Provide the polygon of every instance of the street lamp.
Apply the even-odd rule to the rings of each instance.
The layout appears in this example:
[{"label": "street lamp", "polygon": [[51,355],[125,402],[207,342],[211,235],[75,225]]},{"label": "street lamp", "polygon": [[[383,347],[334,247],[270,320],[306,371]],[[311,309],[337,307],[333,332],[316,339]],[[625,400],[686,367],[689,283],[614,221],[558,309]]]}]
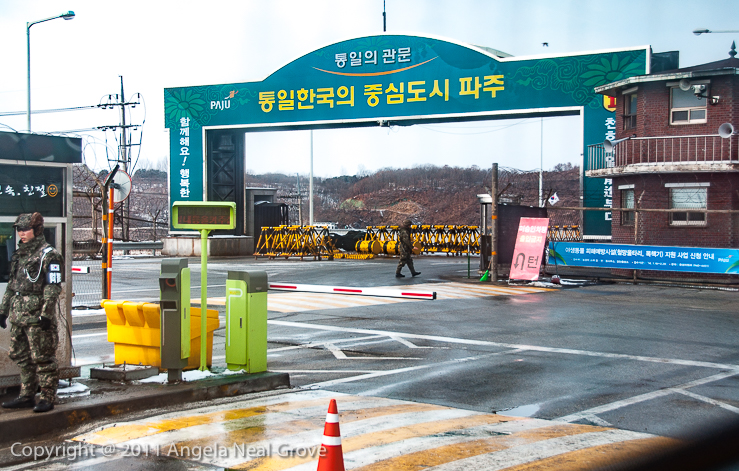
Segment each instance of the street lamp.
[{"label": "street lamp", "polygon": [[693,31],[694,35],[698,35],[710,33],[739,33],[739,30],[716,30],[714,31],[703,28],[698,28]]},{"label": "street lamp", "polygon": [[31,22],[27,22],[27,129],[29,133],[31,130],[31,92],[30,63],[30,29],[33,25],[59,18],[62,18],[69,21],[75,17],[75,13],[72,11],[68,11],[59,15]]}]

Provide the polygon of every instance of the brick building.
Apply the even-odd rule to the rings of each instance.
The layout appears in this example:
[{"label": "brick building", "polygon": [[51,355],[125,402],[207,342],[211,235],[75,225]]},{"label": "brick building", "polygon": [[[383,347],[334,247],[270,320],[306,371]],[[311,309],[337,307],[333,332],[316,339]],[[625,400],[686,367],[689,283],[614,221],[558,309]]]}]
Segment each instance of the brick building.
[{"label": "brick building", "polygon": [[[612,243],[626,244],[726,248],[739,248],[739,214],[725,210],[739,211],[739,137],[734,133],[727,138],[720,136],[719,127],[728,122],[739,131],[739,60],[733,43],[728,59],[696,66],[637,76],[597,87],[596,92],[616,98],[616,140],[611,153],[607,153],[602,144],[589,147],[587,176],[612,179],[613,198]],[[691,276],[687,274],[651,272],[656,276]]]}]

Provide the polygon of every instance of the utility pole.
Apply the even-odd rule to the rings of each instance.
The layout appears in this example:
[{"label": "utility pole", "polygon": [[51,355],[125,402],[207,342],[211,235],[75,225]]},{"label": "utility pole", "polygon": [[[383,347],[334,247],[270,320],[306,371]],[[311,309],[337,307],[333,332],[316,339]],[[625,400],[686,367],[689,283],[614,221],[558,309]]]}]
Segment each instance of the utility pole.
[{"label": "utility pole", "polygon": [[[123,171],[129,175],[130,157],[128,141],[128,136],[126,124],[126,106],[120,106],[120,127],[119,162],[121,163]],[[130,240],[129,235],[129,225],[130,207],[128,199],[123,202],[122,213],[122,239],[126,241]],[[125,103],[123,80],[122,76],[120,76],[121,91],[120,95],[122,103]]]},{"label": "utility pole", "polygon": [[298,207],[298,211],[299,225],[303,227],[302,208],[302,198],[300,184],[300,179],[299,174],[296,174],[297,178],[297,191]]},{"label": "utility pole", "polygon": [[492,174],[491,195],[492,199],[491,210],[491,257],[490,262],[491,272],[490,270],[491,281],[495,282],[498,281],[498,258],[497,254],[498,248],[498,177],[498,163],[492,163]]},{"label": "utility pole", "polygon": [[544,207],[543,194],[543,117],[541,117],[540,128],[540,158],[539,181],[539,207]]},{"label": "utility pole", "polygon": [[[135,94],[136,101],[127,102],[124,93],[123,77],[119,75],[120,81],[120,94],[112,95],[108,95],[108,101],[97,106],[104,109],[118,107],[120,111],[119,125],[113,125],[101,126],[97,128],[104,131],[111,130],[120,130],[119,150],[115,162],[119,165],[121,170],[130,175],[131,165],[131,147],[138,144],[130,143],[129,128],[137,129],[141,125],[135,124],[128,124],[126,115],[129,107],[133,108],[140,103],[140,93]],[[130,205],[128,199],[123,202],[122,211],[122,241],[130,240],[129,233],[130,226],[129,222],[130,210]]]},{"label": "utility pole", "polygon": [[314,222],[313,215],[313,130],[310,130],[310,171],[309,194],[309,225],[313,226]]},{"label": "utility pole", "polygon": [[383,32],[386,32],[386,13],[385,4],[385,0],[383,0]]}]

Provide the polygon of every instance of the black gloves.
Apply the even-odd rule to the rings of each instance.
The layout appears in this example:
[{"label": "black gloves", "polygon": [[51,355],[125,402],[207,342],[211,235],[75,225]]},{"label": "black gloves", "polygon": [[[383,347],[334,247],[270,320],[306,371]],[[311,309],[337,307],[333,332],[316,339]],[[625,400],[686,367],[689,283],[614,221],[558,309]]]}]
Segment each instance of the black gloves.
[{"label": "black gloves", "polygon": [[6,321],[8,316],[4,314],[3,314],[1,315],[0,316],[0,327],[2,327],[2,329],[6,329],[7,328],[7,324]]},{"label": "black gloves", "polygon": [[52,322],[49,318],[41,316],[39,319],[39,324],[42,330],[45,331],[49,330],[52,324]]}]

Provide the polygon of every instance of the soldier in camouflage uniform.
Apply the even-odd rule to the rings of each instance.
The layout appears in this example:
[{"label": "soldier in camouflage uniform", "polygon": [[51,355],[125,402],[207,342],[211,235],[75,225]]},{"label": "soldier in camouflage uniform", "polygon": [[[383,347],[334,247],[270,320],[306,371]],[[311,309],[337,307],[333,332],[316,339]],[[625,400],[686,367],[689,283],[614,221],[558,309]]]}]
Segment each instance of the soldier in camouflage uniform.
[{"label": "soldier in camouflage uniform", "polygon": [[398,250],[400,257],[396,270],[396,277],[400,278],[406,276],[401,273],[402,268],[407,264],[413,277],[420,275],[422,273],[415,271],[412,258],[411,259],[413,247],[410,235],[411,229],[411,221],[406,219],[400,227],[399,233]]},{"label": "soldier in camouflage uniform", "polygon": [[[43,234],[44,222],[41,213],[21,214],[14,223],[20,242],[10,261],[10,278],[0,306],[0,327],[5,328],[9,317],[11,338],[9,355],[21,369],[21,389],[18,399],[1,404],[3,408],[33,408],[34,412],[45,412],[53,409],[58,383],[58,371],[56,361],[56,351],[58,343],[57,322],[57,307],[61,289],[63,260],[61,254],[47,243]],[[41,390],[39,403],[35,404],[35,395],[39,385]]]}]

